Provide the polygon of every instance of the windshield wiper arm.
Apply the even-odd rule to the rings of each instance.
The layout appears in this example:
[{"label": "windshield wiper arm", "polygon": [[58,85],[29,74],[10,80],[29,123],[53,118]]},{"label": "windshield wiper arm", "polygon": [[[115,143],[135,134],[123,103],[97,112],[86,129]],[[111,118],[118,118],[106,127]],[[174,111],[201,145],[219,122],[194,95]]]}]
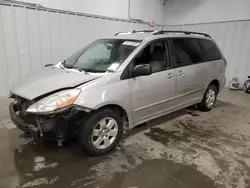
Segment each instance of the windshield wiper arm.
[{"label": "windshield wiper arm", "polygon": [[65,66],[65,64],[66,60],[65,60],[60,64],[60,68],[65,69],[65,68],[68,69],[74,69],[80,72],[84,72],[85,74],[89,74],[87,72],[82,69],[79,69],[72,66]]},{"label": "windshield wiper arm", "polygon": [[98,70],[85,68],[81,68],[83,69],[79,69],[84,71],[86,72],[99,73],[103,73],[107,71]]},{"label": "windshield wiper arm", "polygon": [[115,71],[111,69],[107,69],[107,72],[112,73],[116,72]]},{"label": "windshield wiper arm", "polygon": [[88,74],[83,68],[79,68],[71,67],[74,69],[79,71],[80,72],[84,72],[82,73]]}]

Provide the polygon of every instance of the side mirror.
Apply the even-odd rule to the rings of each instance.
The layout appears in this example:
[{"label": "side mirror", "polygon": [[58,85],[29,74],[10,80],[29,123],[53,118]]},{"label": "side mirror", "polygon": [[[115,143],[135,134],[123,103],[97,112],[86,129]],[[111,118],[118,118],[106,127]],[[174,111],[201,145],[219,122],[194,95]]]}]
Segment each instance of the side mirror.
[{"label": "side mirror", "polygon": [[148,64],[142,64],[140,65],[136,65],[134,68],[133,73],[133,77],[144,76],[153,74],[152,73],[152,69],[150,65]]}]

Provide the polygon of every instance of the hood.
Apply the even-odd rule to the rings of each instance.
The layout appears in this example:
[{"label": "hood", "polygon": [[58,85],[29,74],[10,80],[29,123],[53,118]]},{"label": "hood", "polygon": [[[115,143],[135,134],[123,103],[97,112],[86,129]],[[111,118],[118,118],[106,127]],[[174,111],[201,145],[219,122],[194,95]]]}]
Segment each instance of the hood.
[{"label": "hood", "polygon": [[78,72],[66,70],[66,69],[57,68],[53,66],[54,67],[50,67],[44,68],[38,72],[31,75],[23,79],[12,87],[11,92],[12,93],[16,95],[27,99],[32,100],[42,95],[61,89],[65,88],[76,87],[76,86],[98,78],[98,76],[90,75]]}]

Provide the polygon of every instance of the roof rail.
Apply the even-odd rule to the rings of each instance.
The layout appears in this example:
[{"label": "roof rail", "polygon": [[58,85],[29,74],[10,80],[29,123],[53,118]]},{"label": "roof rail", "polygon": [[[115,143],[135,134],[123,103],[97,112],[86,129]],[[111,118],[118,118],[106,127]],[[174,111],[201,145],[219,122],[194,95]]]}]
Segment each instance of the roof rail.
[{"label": "roof rail", "polygon": [[153,35],[158,35],[166,33],[183,33],[187,35],[194,34],[198,35],[202,35],[206,37],[213,38],[211,36],[205,33],[195,32],[188,31],[184,31],[178,30],[180,31],[176,30],[177,31],[171,30],[161,30],[154,32]]},{"label": "roof rail", "polygon": [[137,30],[139,31],[134,30],[131,32],[120,32],[115,34],[114,36],[121,35],[131,34],[138,33],[152,33],[156,31],[154,30]]}]

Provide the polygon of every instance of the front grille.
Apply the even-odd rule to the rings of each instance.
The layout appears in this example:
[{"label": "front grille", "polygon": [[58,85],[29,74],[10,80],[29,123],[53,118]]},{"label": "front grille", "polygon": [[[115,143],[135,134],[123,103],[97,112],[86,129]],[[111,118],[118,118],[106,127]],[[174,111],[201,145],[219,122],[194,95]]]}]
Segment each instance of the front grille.
[{"label": "front grille", "polygon": [[26,111],[28,108],[30,106],[34,103],[31,101],[18,96],[14,96],[14,102],[17,106],[18,110],[21,116],[22,115],[26,115]]},{"label": "front grille", "polygon": [[13,94],[12,98],[14,99],[15,108],[17,109],[17,114],[25,123],[33,125],[36,127],[39,125],[43,132],[47,132],[55,130],[56,125],[57,121],[60,121],[60,116],[53,116],[39,115],[27,113],[26,110],[27,110],[29,106],[31,106],[34,102],[23,98],[18,96],[14,96]]},{"label": "front grille", "polygon": [[35,124],[36,123],[36,119],[34,115],[30,114],[29,115],[26,111],[30,105],[31,106],[34,103],[31,101],[15,95],[11,97],[15,99],[14,100],[15,108],[17,109],[17,113],[20,118],[21,118],[26,122],[31,124]]}]

